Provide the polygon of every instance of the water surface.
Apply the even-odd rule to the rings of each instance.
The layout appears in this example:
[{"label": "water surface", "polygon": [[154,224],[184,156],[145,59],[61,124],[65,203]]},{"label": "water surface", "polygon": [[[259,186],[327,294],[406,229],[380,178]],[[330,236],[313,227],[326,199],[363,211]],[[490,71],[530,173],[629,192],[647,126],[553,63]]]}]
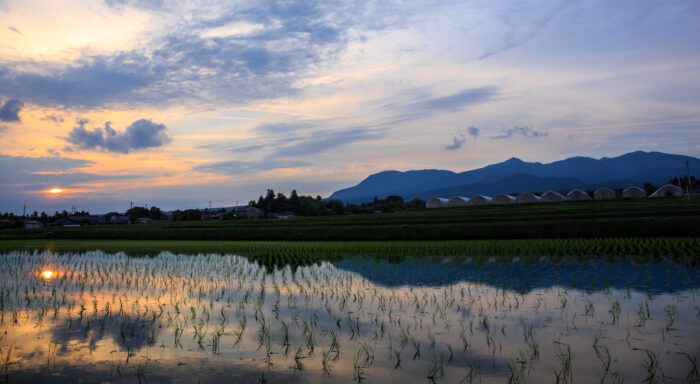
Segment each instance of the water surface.
[{"label": "water surface", "polygon": [[133,258],[126,255],[95,252],[56,254],[49,252],[13,252],[0,256],[0,360],[4,381],[97,382],[324,382],[553,382],[613,382],[639,382],[649,379],[680,381],[700,379],[696,362],[700,354],[700,286],[698,268],[663,262],[645,264],[565,261],[554,265],[543,260],[535,263],[432,263],[422,258],[395,263],[358,258],[297,268],[283,267],[271,271],[235,255],[177,255],[165,252],[151,258]]}]

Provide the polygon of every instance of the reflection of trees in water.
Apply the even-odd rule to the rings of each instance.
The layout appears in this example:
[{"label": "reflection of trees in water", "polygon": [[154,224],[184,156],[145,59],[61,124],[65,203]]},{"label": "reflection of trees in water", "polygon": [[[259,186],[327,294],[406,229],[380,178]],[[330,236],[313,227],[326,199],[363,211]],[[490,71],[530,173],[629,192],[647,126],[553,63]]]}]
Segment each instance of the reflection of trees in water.
[{"label": "reflection of trees in water", "polygon": [[468,281],[516,291],[520,293],[527,293],[532,290],[557,286],[596,291],[606,289],[628,289],[640,291],[650,291],[655,294],[672,292],[700,287],[700,271],[697,267],[675,264],[669,261],[652,262],[644,264],[638,264],[631,261],[608,262],[600,260],[593,260],[582,262],[567,259],[559,263],[553,263],[543,260],[536,262],[514,262],[510,263],[490,262],[482,263],[432,262],[425,258],[407,259],[398,263],[391,263],[386,261],[367,258],[347,258],[341,261],[333,263],[337,268],[357,273],[374,283],[390,287],[403,285],[440,286]]}]

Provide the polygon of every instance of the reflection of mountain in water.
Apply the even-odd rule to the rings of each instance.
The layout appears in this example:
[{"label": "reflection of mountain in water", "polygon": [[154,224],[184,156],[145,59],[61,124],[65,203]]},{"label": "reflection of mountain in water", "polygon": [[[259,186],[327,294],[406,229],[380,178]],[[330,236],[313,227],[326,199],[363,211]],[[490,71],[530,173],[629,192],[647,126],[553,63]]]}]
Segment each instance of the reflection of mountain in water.
[{"label": "reflection of mountain in water", "polygon": [[471,262],[463,263],[451,262],[435,263],[423,258],[419,259],[408,259],[399,263],[363,258],[347,258],[341,261],[333,263],[337,268],[357,273],[374,283],[390,287],[404,285],[439,286],[468,281],[516,291],[524,294],[532,290],[556,286],[589,290],[616,289],[629,289],[641,291],[651,290],[655,293],[665,293],[700,287],[700,271],[697,267],[679,265],[666,261],[643,264],[637,264],[630,261],[608,262],[600,260],[581,262],[573,260],[565,260],[556,264],[543,260],[531,263],[519,262],[506,263],[492,262],[478,264]]},{"label": "reflection of mountain in water", "polygon": [[86,319],[82,321],[75,319],[69,323],[69,327],[56,327],[52,328],[52,338],[57,344],[62,346],[62,351],[65,352],[68,344],[73,341],[89,342],[91,350],[95,348],[96,343],[106,337],[111,338],[115,344],[119,346],[121,350],[138,350],[155,342],[156,335],[155,333],[162,325],[158,322],[141,319],[131,319],[127,316],[120,316],[112,315],[106,318],[104,317],[97,319]]}]

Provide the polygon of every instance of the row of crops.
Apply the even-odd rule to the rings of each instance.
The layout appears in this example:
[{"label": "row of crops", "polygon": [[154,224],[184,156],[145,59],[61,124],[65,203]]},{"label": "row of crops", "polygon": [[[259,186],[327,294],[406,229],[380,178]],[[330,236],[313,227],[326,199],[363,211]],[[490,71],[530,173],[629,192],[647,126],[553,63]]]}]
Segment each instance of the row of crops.
[{"label": "row of crops", "polygon": [[326,260],[337,260],[350,256],[365,256],[392,261],[399,261],[412,257],[425,257],[437,259],[465,260],[469,259],[479,262],[488,260],[507,261],[518,258],[524,261],[537,260],[543,257],[555,261],[567,258],[583,259],[600,258],[613,260],[622,258],[642,261],[667,259],[686,264],[697,265],[700,257],[700,237],[681,237],[677,238],[593,238],[571,239],[537,239],[442,241],[370,241],[346,242],[228,241],[220,242],[198,241],[81,241],[74,240],[38,241],[6,241],[0,243],[0,251],[24,249],[48,249],[57,252],[74,252],[99,249],[106,252],[124,252],[130,255],[155,255],[163,251],[192,254],[205,253],[238,254],[247,257],[269,267],[288,265],[307,265]]}]

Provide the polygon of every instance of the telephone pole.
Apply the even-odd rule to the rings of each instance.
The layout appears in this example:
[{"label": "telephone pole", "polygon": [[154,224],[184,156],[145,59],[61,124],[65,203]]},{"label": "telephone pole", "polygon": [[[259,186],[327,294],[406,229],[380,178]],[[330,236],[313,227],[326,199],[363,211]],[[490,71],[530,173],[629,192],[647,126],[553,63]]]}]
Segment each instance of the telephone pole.
[{"label": "telephone pole", "polygon": [[690,200],[690,186],[691,182],[689,166],[689,162],[690,161],[686,160],[687,179],[686,192],[687,190],[687,200]]}]

